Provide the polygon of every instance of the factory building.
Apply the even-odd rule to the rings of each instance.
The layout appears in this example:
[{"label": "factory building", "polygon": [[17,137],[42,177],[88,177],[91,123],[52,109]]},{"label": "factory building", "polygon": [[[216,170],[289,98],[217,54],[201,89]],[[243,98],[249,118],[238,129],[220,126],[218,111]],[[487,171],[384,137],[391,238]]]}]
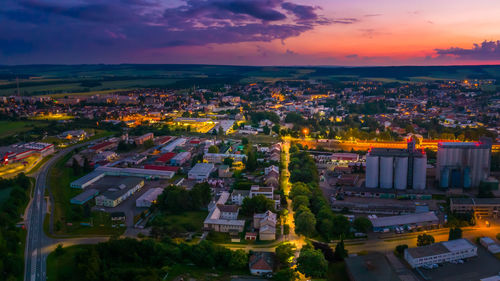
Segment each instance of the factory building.
[{"label": "factory building", "polygon": [[404,257],[408,264],[413,268],[446,262],[450,262],[471,257],[477,256],[477,247],[468,240],[463,238],[461,239],[453,240],[444,242],[436,243],[430,245],[406,249],[404,253]]},{"label": "factory building", "polygon": [[490,172],[492,140],[489,138],[481,138],[479,142],[444,142],[438,143],[437,160],[437,172],[436,176],[440,187],[444,189],[453,188],[478,188],[481,182],[489,177]]},{"label": "factory building", "polygon": [[410,189],[423,190],[426,186],[426,174],[427,158],[424,151],[415,149],[415,140],[409,140],[407,149],[398,149],[374,148],[370,150],[366,158],[366,187],[369,188],[395,189],[399,190]]},{"label": "factory building", "polygon": [[137,199],[136,200],[136,207],[143,207],[150,208],[152,204],[156,203],[158,196],[162,193],[164,189],[162,188],[152,188],[147,191],[143,194]]}]

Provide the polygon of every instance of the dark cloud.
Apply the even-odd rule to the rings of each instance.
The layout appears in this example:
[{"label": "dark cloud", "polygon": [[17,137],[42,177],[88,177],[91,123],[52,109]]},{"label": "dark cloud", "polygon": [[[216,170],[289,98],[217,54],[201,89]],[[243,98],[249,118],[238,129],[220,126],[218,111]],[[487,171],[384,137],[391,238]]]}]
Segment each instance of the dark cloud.
[{"label": "dark cloud", "polygon": [[450,57],[458,59],[473,60],[500,60],[500,41],[486,41],[486,40],[481,43],[473,45],[473,48],[469,49],[453,47],[446,49],[434,49],[439,57]]},{"label": "dark cloud", "polygon": [[281,6],[282,8],[291,12],[300,20],[317,20],[318,16],[315,11],[316,8],[311,6],[301,5],[296,4],[289,2],[283,2]]}]

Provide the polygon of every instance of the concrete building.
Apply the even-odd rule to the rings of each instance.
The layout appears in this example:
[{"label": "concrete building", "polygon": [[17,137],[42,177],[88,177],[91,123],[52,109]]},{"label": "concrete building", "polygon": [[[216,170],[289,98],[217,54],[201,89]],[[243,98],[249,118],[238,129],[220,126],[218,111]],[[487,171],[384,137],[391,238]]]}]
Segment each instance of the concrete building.
[{"label": "concrete building", "polygon": [[218,164],[223,163],[224,159],[229,158],[233,160],[233,164],[238,164],[243,162],[247,155],[243,154],[217,153],[205,153],[203,157],[203,162],[210,163]]},{"label": "concrete building", "polygon": [[70,201],[71,204],[82,205],[89,201],[99,194],[99,191],[96,189],[88,189],[86,190],[72,198]]},{"label": "concrete building", "polygon": [[253,224],[254,228],[259,230],[259,239],[264,241],[265,240],[275,240],[276,238],[276,233],[277,215],[271,211],[267,211],[267,212],[259,214],[254,214],[253,220]]},{"label": "concrete building", "polygon": [[146,133],[145,135],[139,136],[134,139],[134,141],[137,145],[141,145],[145,143],[146,141],[150,140],[154,140],[154,134],[152,133]]},{"label": "concrete building", "polygon": [[500,208],[500,198],[450,198],[450,209],[452,212],[463,213],[473,213],[477,217],[492,217],[496,218],[499,216]]},{"label": "concrete building", "polygon": [[231,202],[234,204],[238,205],[242,205],[243,203],[243,199],[250,196],[250,191],[248,190],[236,190],[236,189],[232,191],[231,196]]},{"label": "concrete building", "polygon": [[148,208],[152,206],[156,201],[158,197],[162,193],[164,189],[162,188],[152,188],[148,190],[137,199],[136,200],[136,207],[143,208]]},{"label": "concrete building", "polygon": [[408,142],[408,149],[399,149],[375,148],[371,149],[366,157],[366,179],[365,184],[367,188],[398,189],[398,190],[409,189],[414,189],[421,190],[426,188],[426,173],[427,159],[425,151],[415,149],[415,139]]},{"label": "concrete building", "polygon": [[220,217],[220,219],[232,220],[236,220],[238,217],[239,211],[239,207],[236,205],[223,205],[219,204],[221,205],[217,205],[217,207],[220,211],[221,212]]},{"label": "concrete building", "polygon": [[424,213],[419,213],[403,215],[396,216],[382,217],[373,216],[369,217],[369,218],[372,223],[374,232],[380,232],[386,229],[391,230],[397,227],[402,227],[407,229],[417,227],[436,225],[439,224],[439,220],[437,216],[432,212],[428,212]]},{"label": "concrete building", "polygon": [[486,179],[490,176],[491,155],[492,141],[488,138],[481,138],[479,142],[442,142],[438,144],[437,161],[437,171],[436,176],[439,182],[439,186],[444,189],[453,188],[477,188],[482,180]]},{"label": "concrete building", "polygon": [[207,180],[212,172],[213,172],[215,168],[214,164],[210,163],[197,163],[188,173],[188,178],[194,180],[200,181]]},{"label": "concrete building", "polygon": [[94,184],[98,189],[103,190],[100,195],[95,198],[96,206],[115,207],[144,186],[144,179],[137,177],[117,177],[109,176],[102,179]]},{"label": "concrete building", "polygon": [[477,256],[477,247],[466,239],[458,239],[444,242],[436,243],[430,245],[414,248],[407,248],[404,253],[404,258],[412,268],[441,263],[445,262],[449,262],[472,257]]},{"label": "concrete building", "polygon": [[173,166],[181,166],[191,159],[191,153],[189,152],[180,152],[180,153],[176,155],[170,159],[170,164]]}]

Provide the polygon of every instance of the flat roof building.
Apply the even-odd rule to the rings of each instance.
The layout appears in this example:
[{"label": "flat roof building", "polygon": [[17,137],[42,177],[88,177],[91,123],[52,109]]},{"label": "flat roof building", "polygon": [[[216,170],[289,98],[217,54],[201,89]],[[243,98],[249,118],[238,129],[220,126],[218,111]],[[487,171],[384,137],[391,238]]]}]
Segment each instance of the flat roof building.
[{"label": "flat roof building", "polygon": [[413,268],[440,263],[453,261],[477,256],[477,247],[468,240],[464,238],[460,239],[437,243],[425,246],[405,249],[404,258],[412,268]]},{"label": "flat roof building", "polygon": [[158,197],[162,193],[164,189],[162,188],[152,188],[148,190],[137,199],[136,200],[136,207],[143,207],[150,208],[152,204],[156,203],[156,201]]},{"label": "flat roof building", "polygon": [[139,177],[127,177],[111,176],[107,176],[94,183],[95,188],[102,191],[100,195],[96,197],[96,206],[115,207],[125,200],[137,191],[144,186],[144,180]]},{"label": "flat roof building", "polygon": [[439,220],[436,215],[432,212],[427,212],[423,213],[419,213],[403,215],[396,216],[380,217],[373,217],[369,218],[372,223],[374,232],[381,231],[385,229],[393,229],[397,227],[417,227],[431,225],[435,225],[439,223]]},{"label": "flat roof building", "polygon": [[71,204],[82,205],[89,201],[99,194],[99,191],[96,189],[88,189],[86,190],[72,198],[70,201]]},{"label": "flat roof building", "polygon": [[498,217],[500,210],[500,198],[450,198],[450,209],[452,212],[463,213],[472,213],[476,216],[483,217]]},{"label": "flat roof building", "polygon": [[215,168],[214,164],[210,163],[197,163],[188,173],[188,178],[191,179],[200,181],[208,179],[210,175]]}]

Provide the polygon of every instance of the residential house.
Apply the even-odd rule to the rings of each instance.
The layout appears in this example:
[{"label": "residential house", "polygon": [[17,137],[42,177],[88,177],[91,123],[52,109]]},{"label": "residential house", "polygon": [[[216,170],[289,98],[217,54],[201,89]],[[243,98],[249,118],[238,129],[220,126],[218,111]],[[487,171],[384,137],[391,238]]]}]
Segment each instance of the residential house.
[{"label": "residential house", "polygon": [[274,262],[275,258],[274,253],[270,252],[254,252],[252,256],[250,257],[249,262],[249,269],[251,274],[253,275],[257,275],[264,276],[262,275],[272,274],[274,267]]}]

